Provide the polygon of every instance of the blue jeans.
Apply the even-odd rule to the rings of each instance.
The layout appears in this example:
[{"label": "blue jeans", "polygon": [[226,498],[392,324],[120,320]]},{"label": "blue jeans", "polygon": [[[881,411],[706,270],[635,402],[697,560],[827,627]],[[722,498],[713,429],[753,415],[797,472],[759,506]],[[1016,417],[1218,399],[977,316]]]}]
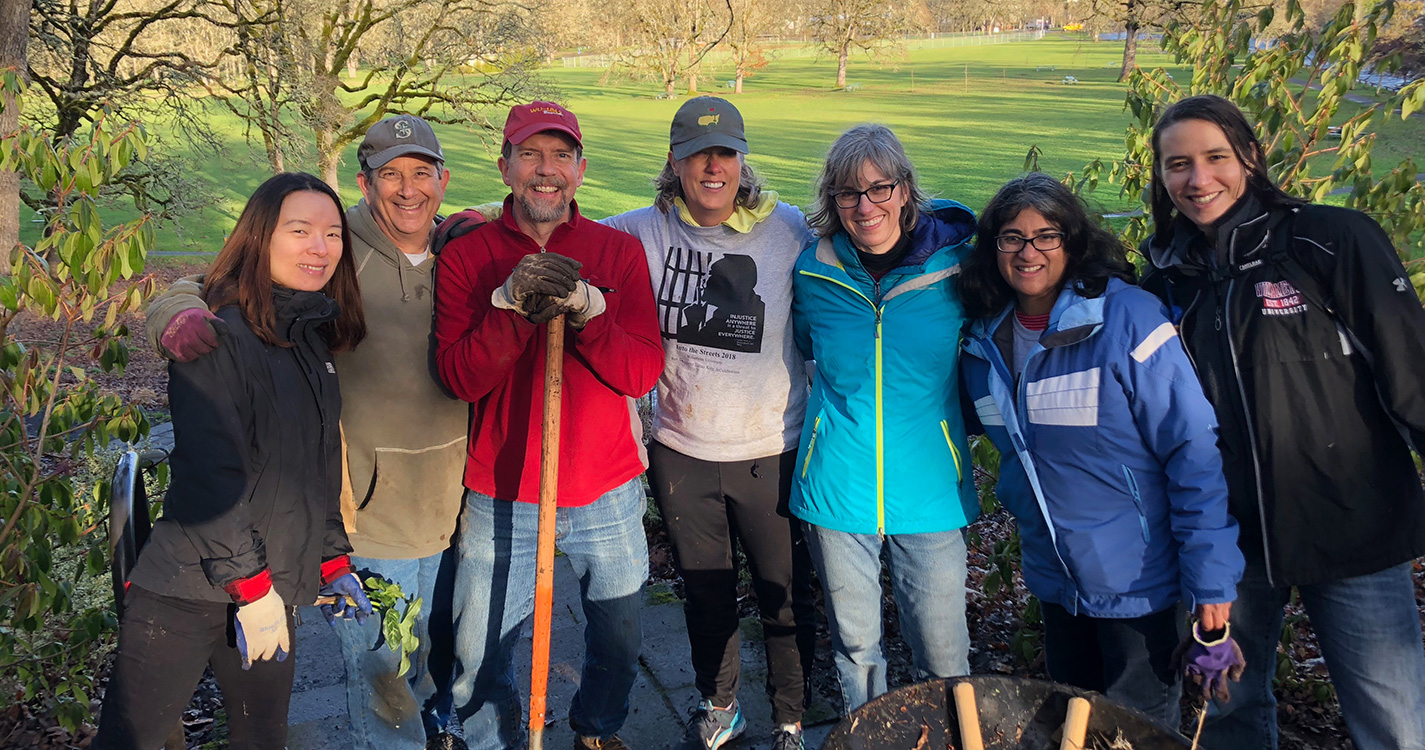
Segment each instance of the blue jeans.
[{"label": "blue jeans", "polygon": [[[456,617],[456,677],[453,691],[456,713],[463,722],[464,736],[471,750],[492,750],[521,747],[524,731],[523,713],[512,664],[512,652],[519,639],[519,628],[532,613],[536,567],[537,504],[503,501],[468,490],[460,524],[454,606]],[[637,674],[644,583],[648,574],[648,553],[642,523],[647,500],[637,477],[586,506],[557,510],[557,545],[577,574],[585,620],[585,652],[580,681],[569,711],[571,727],[578,735],[607,738],[621,728],[629,712],[629,694]]]},{"label": "blue jeans", "polygon": [[398,676],[399,655],[392,651],[382,635],[379,618],[371,618],[362,626],[354,620],[338,620],[335,628],[341,643],[347,678],[346,682],[351,748],[358,750],[424,750],[427,736],[442,731],[450,717],[450,677],[453,664],[453,638],[450,607],[454,570],[454,548],[436,555],[412,559],[379,559],[351,556],[352,563],[364,580],[373,576],[400,585],[405,594],[419,596],[423,602],[414,627],[421,646],[410,658],[410,669],[405,675]]},{"label": "blue jeans", "polygon": [[808,524],[806,534],[815,567],[822,584],[845,713],[849,712],[887,691],[886,661],[882,645],[881,588],[881,554],[884,547],[888,553],[893,592],[899,611],[901,632],[911,649],[917,680],[968,675],[969,637],[965,611],[966,547],[962,530],[902,535],[853,534]]},{"label": "blue jeans", "polygon": [[[1371,575],[1299,587],[1300,598],[1308,614],[1337,693],[1348,732],[1359,750],[1425,750],[1425,652],[1409,562]],[[1231,701],[1214,704],[1207,716],[1202,745],[1210,750],[1275,749],[1278,741],[1276,699],[1271,690],[1277,649],[1290,588],[1268,586],[1263,565],[1250,557],[1231,614],[1232,634],[1242,649],[1247,663],[1241,684],[1231,684]]]}]

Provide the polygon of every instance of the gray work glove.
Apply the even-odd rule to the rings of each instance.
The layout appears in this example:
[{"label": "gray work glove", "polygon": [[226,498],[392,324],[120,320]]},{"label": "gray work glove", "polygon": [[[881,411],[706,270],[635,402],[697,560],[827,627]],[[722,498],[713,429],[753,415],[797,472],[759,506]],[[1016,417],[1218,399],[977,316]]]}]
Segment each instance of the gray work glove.
[{"label": "gray work glove", "polygon": [[560,297],[550,299],[528,317],[535,324],[546,322],[562,314],[567,314],[567,323],[577,329],[582,329],[588,321],[606,310],[606,304],[602,291],[580,279],[574,291]]},{"label": "gray work glove", "polygon": [[534,322],[544,322],[558,314],[551,315],[542,321],[534,321],[533,314],[547,312],[549,299],[559,299],[575,291],[579,283],[579,270],[583,264],[568,257],[548,252],[526,255],[521,259],[503,285],[492,293],[491,301],[495,307],[512,310]]}]

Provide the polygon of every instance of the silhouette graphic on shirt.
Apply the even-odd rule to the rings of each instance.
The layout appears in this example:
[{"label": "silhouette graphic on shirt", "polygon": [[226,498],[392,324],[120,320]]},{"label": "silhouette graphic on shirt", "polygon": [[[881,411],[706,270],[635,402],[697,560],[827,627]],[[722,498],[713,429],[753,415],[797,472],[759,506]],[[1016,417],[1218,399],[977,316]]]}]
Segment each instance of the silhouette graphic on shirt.
[{"label": "silhouette graphic on shirt", "polygon": [[[765,318],[765,303],[756,292],[757,270],[755,261],[748,255],[728,254],[708,265],[709,257],[702,253],[688,253],[679,248],[670,248],[659,290],[659,304],[665,308],[660,311],[666,333],[672,326],[667,324],[678,321],[671,337],[682,343],[725,350],[756,353],[760,352]],[[694,298],[687,299],[691,291]],[[696,286],[689,282],[696,279]]]}]

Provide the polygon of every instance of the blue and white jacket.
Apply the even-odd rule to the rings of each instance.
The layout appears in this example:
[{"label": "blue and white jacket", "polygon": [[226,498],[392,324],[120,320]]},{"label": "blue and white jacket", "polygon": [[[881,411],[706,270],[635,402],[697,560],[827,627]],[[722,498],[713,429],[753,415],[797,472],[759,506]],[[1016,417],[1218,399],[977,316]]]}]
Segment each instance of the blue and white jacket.
[{"label": "blue and white jacket", "polygon": [[797,343],[804,357],[817,363],[801,437],[790,510],[799,518],[822,527],[849,533],[911,534],[948,531],[964,527],[979,514],[967,450],[958,383],[959,336],[965,319],[954,281],[975,230],[974,214],[961,204],[940,199],[929,204],[911,234],[912,249],[904,262],[877,282],[865,270],[845,232],[817,241],[804,251],[794,267],[793,327]]},{"label": "blue and white jacket", "polygon": [[1075,614],[1109,618],[1130,618],[1160,611],[1182,600],[1191,606],[1232,601],[1245,564],[1236,543],[1238,527],[1229,514],[1215,416],[1162,304],[1150,294],[1114,278],[1101,298],[1084,299],[1068,283],[1054,304],[1049,325],[1030,354],[1017,382],[1006,356],[1012,346],[1012,305],[996,316],[973,322],[964,345],[963,375],[983,428],[1002,454],[996,495],[1018,520],[1022,545],[1022,572],[1030,592]]}]

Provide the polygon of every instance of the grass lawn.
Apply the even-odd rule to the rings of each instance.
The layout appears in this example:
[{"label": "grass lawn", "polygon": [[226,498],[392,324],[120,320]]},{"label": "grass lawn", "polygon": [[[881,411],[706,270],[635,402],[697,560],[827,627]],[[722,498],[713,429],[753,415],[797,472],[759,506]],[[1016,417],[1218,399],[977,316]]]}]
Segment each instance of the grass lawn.
[{"label": "grass lawn", "polygon": [[[928,190],[979,210],[1005,180],[1021,172],[1030,146],[1042,149],[1041,169],[1060,176],[1098,157],[1108,161],[1122,154],[1122,135],[1128,116],[1123,110],[1123,87],[1115,81],[1122,44],[1050,35],[1041,40],[984,46],[918,49],[913,41],[881,63],[854,57],[847,76],[855,91],[833,91],[835,61],[810,57],[779,58],[745,82],[745,94],[734,95],[722,84],[732,74],[726,65],[704,72],[704,92],[729,97],[744,114],[752,153],[749,160],[786,201],[804,206],[828,145],[848,126],[870,120],[890,125],[902,139]],[[650,180],[665,160],[669,121],[684,99],[658,100],[659,83],[618,79],[601,86],[602,70],[555,67],[544,71],[545,80],[580,118],[590,165],[578,197],[584,214],[597,218],[649,204],[652,196]],[[227,153],[198,160],[194,169],[219,197],[217,205],[159,230],[159,250],[216,251],[251,191],[269,175],[264,158],[244,142],[238,121],[214,107],[213,127],[229,139]],[[479,133],[456,126],[436,126],[453,173],[444,211],[503,198],[506,192],[494,163],[499,143],[488,143]],[[1376,165],[1378,169],[1406,154],[1418,153],[1424,127],[1414,121],[1394,124],[1382,133]],[[346,201],[357,200],[355,143],[344,154],[341,194]],[[1107,184],[1095,196],[1105,211],[1132,208]],[[1139,62],[1145,66],[1168,65],[1167,55],[1140,47]],[[315,164],[293,159],[288,168],[315,170]],[[1065,75],[1077,78],[1077,85],[1062,84]],[[1173,70],[1178,80],[1186,81],[1186,71]]]}]

